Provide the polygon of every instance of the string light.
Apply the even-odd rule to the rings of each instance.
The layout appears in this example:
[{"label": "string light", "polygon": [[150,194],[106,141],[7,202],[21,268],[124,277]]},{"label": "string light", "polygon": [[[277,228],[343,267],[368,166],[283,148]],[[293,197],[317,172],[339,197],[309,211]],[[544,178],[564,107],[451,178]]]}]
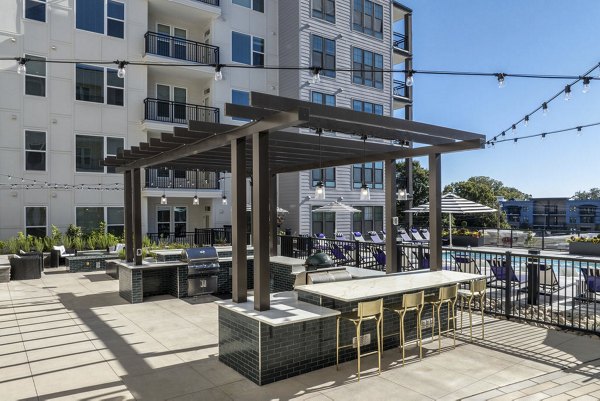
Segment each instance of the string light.
[{"label": "string light", "polygon": [[125,78],[126,72],[125,66],[130,63],[126,62],[128,61],[122,61],[116,60],[115,63],[116,64],[118,65],[118,69],[117,74],[118,78],[123,79]]},{"label": "string light", "polygon": [[512,132],[512,134],[515,134],[516,132],[516,124],[513,124],[511,128]]},{"label": "string light", "polygon": [[20,57],[16,59],[18,63],[17,69],[17,73],[20,75],[22,75],[26,74],[26,64],[28,60],[28,59]]},{"label": "string light", "polygon": [[589,77],[584,77],[583,80],[583,86],[582,91],[584,94],[588,92],[589,92],[590,86],[590,81],[591,81]]},{"label": "string light", "polygon": [[600,121],[595,123],[589,124],[576,126],[574,127],[545,132],[538,134],[529,135],[511,139],[503,139],[497,140],[497,136],[485,143],[491,145],[497,143],[505,142],[509,141],[513,141],[515,144],[518,140],[527,139],[538,137],[543,140],[549,135],[568,132],[572,131],[576,131],[578,136],[581,136],[584,128],[592,127],[596,126],[600,126]]},{"label": "string light", "polygon": [[167,205],[168,201],[168,199],[167,199],[165,191],[163,191],[163,195],[162,193],[160,204],[163,205]]},{"label": "string light", "polygon": [[501,73],[497,73],[499,74],[496,74],[497,79],[499,88],[503,88],[505,85],[505,74]]},{"label": "string light", "polygon": [[529,115],[526,115],[524,119],[524,126],[527,127],[529,122]]},{"label": "string light", "polygon": [[570,85],[566,85],[564,91],[565,95],[564,99],[566,100],[564,101],[569,101],[571,98],[571,87]]},{"label": "string light", "polygon": [[319,67],[314,66],[309,69],[312,77],[312,83],[315,84],[320,83],[321,79],[320,74],[321,68]]},{"label": "string light", "polygon": [[542,105],[542,114],[545,116],[547,116],[548,112],[548,107],[547,102],[544,102]]},{"label": "string light", "polygon": [[[326,197],[325,191],[325,187],[323,181],[320,179],[317,183],[316,187],[315,188],[315,199],[318,200],[324,200]],[[323,175],[322,165],[321,152],[321,141],[322,129],[317,129],[318,138],[319,156],[319,169],[320,175]]]},{"label": "string light", "polygon": [[360,190],[360,200],[370,200],[370,190],[368,186],[366,185],[366,181],[364,176],[365,174],[366,152],[366,144],[367,136],[365,135],[362,137],[363,141],[363,164],[362,169],[363,179],[363,183]]},{"label": "string light", "polygon": [[221,64],[217,64],[215,67],[215,72],[214,79],[215,81],[219,81],[223,80],[222,67],[224,66]]},{"label": "string light", "polygon": [[413,70],[409,70],[407,73],[405,85],[408,87],[409,87],[413,86],[414,82],[414,76],[413,78],[414,72]]}]

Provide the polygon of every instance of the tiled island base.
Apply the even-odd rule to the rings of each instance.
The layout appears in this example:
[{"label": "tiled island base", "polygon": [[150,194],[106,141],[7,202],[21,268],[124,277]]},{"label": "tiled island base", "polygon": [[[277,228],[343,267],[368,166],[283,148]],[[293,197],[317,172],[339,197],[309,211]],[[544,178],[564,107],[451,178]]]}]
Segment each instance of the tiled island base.
[{"label": "tiled island base", "polygon": [[119,262],[119,295],[130,303],[138,303],[143,302],[144,297],[150,296],[167,294],[178,298],[187,297],[187,264],[182,262],[174,263],[153,263],[145,262],[140,266],[136,266],[130,263],[123,262]]}]

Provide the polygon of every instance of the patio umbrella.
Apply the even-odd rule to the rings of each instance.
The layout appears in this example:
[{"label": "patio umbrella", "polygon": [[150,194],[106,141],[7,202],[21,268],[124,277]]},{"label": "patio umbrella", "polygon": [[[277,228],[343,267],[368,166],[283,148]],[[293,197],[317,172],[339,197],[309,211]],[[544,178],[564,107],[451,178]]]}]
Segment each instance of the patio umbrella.
[{"label": "patio umbrella", "polygon": [[[452,247],[452,214],[466,214],[489,213],[497,212],[497,210],[481,204],[462,198],[452,193],[449,193],[442,196],[441,203],[441,212],[449,214],[449,242]],[[405,213],[414,213],[429,212],[429,203],[425,203],[425,204],[406,210]]]},{"label": "patio umbrella", "polygon": [[[348,213],[360,213],[361,210],[354,208],[350,206],[337,201],[333,201],[325,205],[312,210],[313,213],[343,213],[341,212]],[[336,231],[334,226],[334,232]]]}]

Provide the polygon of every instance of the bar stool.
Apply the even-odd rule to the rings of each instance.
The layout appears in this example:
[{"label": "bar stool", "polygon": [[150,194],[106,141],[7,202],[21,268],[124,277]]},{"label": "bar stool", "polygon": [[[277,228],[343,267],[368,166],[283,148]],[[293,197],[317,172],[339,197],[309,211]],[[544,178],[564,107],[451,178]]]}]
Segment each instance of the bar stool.
[{"label": "bar stool", "polygon": [[[437,295],[433,294],[426,297],[425,303],[432,306],[432,338],[435,331],[435,315],[437,311],[438,327],[438,352],[441,352],[441,335],[452,331],[454,343],[454,349],[456,344],[455,337],[456,322],[455,305],[457,300],[458,284],[439,288],[439,291]],[[447,329],[442,332],[441,325],[441,308],[445,303],[448,308]],[[450,321],[452,321],[452,330],[450,328]]]},{"label": "bar stool", "polygon": [[[354,325],[356,329],[358,370],[357,373],[358,380],[360,380],[360,358],[366,356],[377,353],[378,357],[378,367],[379,375],[381,372],[382,330],[383,308],[383,298],[372,301],[360,302],[356,311],[348,312],[337,316],[336,355],[336,368],[339,369],[339,349],[342,348],[352,347],[352,344],[340,346],[340,322],[342,319],[351,321]],[[362,322],[368,320],[375,320],[377,332],[377,351],[369,352],[361,355],[361,348],[360,343]]]},{"label": "bar stool", "polygon": [[424,291],[420,291],[420,292],[408,294],[404,294],[403,296],[401,305],[391,305],[385,308],[399,314],[399,323],[400,345],[402,353],[402,365],[404,365],[405,355],[405,343],[404,320],[406,313],[410,311],[416,311],[417,331],[417,337],[416,341],[419,347],[419,357],[422,361],[422,340],[421,317],[422,312],[425,303],[424,298]]},{"label": "bar stool", "polygon": [[458,296],[461,300],[460,307],[461,305],[461,333],[463,328],[463,311],[464,303],[466,302],[468,306],[470,334],[471,342],[473,337],[472,326],[472,312],[471,303],[475,300],[479,302],[480,306],[482,321],[481,330],[482,328],[482,341],[484,338],[484,308],[486,293],[485,291],[487,282],[485,278],[475,280],[471,280],[469,284],[469,289],[458,289]]}]

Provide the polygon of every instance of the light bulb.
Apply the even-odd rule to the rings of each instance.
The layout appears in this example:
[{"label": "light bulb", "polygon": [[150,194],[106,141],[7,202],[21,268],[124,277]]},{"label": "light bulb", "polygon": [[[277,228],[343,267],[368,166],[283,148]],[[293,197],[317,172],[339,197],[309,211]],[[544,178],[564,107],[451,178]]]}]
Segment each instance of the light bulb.
[{"label": "light bulb", "polygon": [[197,195],[195,195],[193,199],[193,205],[199,205],[199,199]]},{"label": "light bulb", "polygon": [[577,127],[577,136],[581,136],[582,134],[582,127]]},{"label": "light bulb", "polygon": [[529,116],[527,116],[529,115],[525,116],[524,121],[524,126],[527,127],[529,122]]},{"label": "light bulb", "polygon": [[590,78],[585,77],[583,80],[583,86],[582,91],[584,94],[589,92],[590,86]]},{"label": "light bulb", "polygon": [[515,134],[516,130],[516,126],[514,123],[511,128],[513,134]]},{"label": "light bulb", "polygon": [[514,145],[517,145],[518,139],[519,138],[514,138],[514,142],[513,140]]},{"label": "light bulb", "polygon": [[167,198],[165,194],[163,193],[162,197],[161,198],[161,205],[166,205],[167,203]]},{"label": "light bulb", "polygon": [[409,72],[406,78],[406,80],[405,85],[409,87],[413,86],[414,82],[413,73],[411,72]]},{"label": "light bulb", "polygon": [[19,63],[17,68],[17,72],[19,75],[23,75],[26,74],[26,67],[24,63]]},{"label": "light bulb", "polygon": [[221,70],[222,66],[220,64],[215,67],[215,71],[214,80],[216,81],[220,81],[223,79],[223,75]]},{"label": "light bulb", "polygon": [[542,114],[545,116],[547,116],[548,112],[548,106],[546,102],[544,102],[542,106]]},{"label": "light bulb", "polygon": [[565,101],[567,101],[571,99],[571,90],[570,85],[567,85],[565,88],[564,93],[565,91]]},{"label": "light bulb", "polygon": [[312,82],[314,84],[320,83],[321,80],[320,75],[320,68],[316,67],[311,68]]},{"label": "light bulb", "polygon": [[497,75],[498,82],[498,86],[499,88],[503,88],[505,85],[505,78],[504,74],[501,73]]},{"label": "light bulb", "polygon": [[222,197],[222,203],[223,205],[227,205],[228,203],[227,197],[224,194]]},{"label": "light bulb", "polygon": [[322,181],[319,181],[316,186],[315,191],[315,199],[320,200],[324,200],[326,195],[325,194],[325,188]]},{"label": "light bulb", "polygon": [[122,79],[124,78],[126,74],[126,70],[124,66],[119,66],[117,73],[118,78]]},{"label": "light bulb", "polygon": [[546,135],[544,132],[541,136],[541,140],[543,141],[545,139]]},{"label": "light bulb", "polygon": [[360,200],[370,200],[370,191],[369,187],[365,184],[363,184],[360,191]]}]

